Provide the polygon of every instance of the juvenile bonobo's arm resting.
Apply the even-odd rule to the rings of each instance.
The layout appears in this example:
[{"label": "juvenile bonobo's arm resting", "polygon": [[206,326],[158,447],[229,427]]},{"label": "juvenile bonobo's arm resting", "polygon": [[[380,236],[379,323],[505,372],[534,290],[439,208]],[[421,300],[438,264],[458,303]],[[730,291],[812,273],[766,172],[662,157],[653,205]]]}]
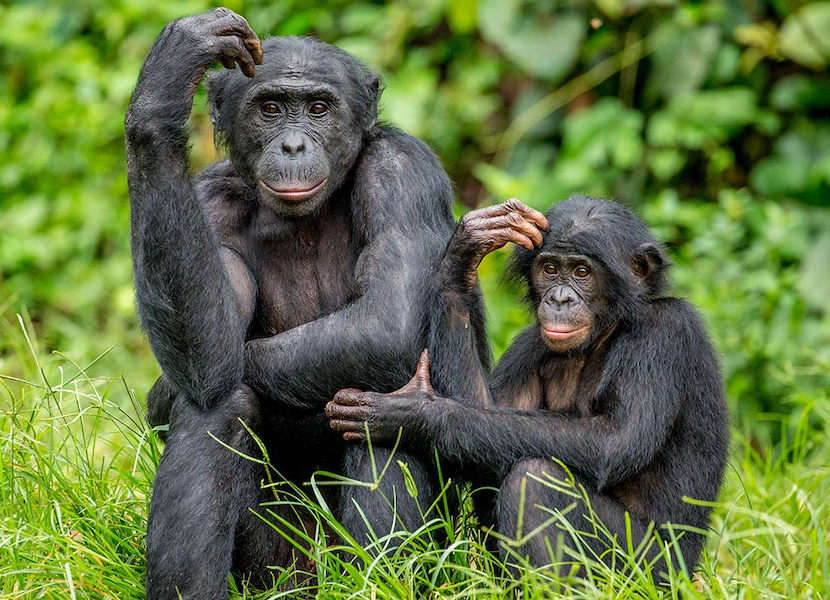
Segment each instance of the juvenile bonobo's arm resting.
[{"label": "juvenile bonobo's arm resting", "polygon": [[491,404],[487,381],[489,366],[489,347],[486,340],[483,315],[477,314],[481,301],[477,283],[477,270],[484,256],[512,241],[529,249],[542,243],[541,229],[547,228],[547,220],[542,214],[526,206],[517,200],[511,199],[504,203],[467,213],[461,220],[447,247],[435,278],[436,284],[434,306],[430,314],[430,340],[429,344],[432,366],[432,377],[438,390],[458,400],[463,400],[487,406]]},{"label": "juvenile bonobo's arm resting", "polygon": [[262,61],[260,42],[243,18],[226,9],[218,9],[204,14],[175,21],[165,27],[146,58],[126,116],[125,124],[129,190],[131,205],[131,242],[139,313],[154,352],[172,386],[203,406],[210,406],[240,384],[243,371],[244,336],[254,300],[254,282],[243,260],[234,251],[220,246],[200,206],[187,171],[187,134],[185,128],[196,87],[208,67],[217,60],[232,69],[236,62],[247,76],[254,75],[254,64]]},{"label": "juvenile bonobo's arm resting", "polygon": [[[402,430],[402,446],[426,452],[436,450],[441,458],[486,470],[501,479],[522,458],[557,458],[572,468],[598,489],[618,483],[647,465],[663,445],[678,415],[682,394],[680,383],[681,361],[685,358],[682,349],[688,340],[680,334],[664,341],[672,348],[656,347],[646,339],[628,344],[619,356],[639,356],[638,362],[610,360],[610,385],[603,392],[608,410],[603,414],[586,418],[576,418],[543,410],[525,410],[471,406],[425,392],[390,394],[342,390],[326,408],[332,429],[343,432],[346,440],[362,441],[367,427],[373,443],[393,442]],[[421,372],[420,380],[428,383]]]},{"label": "juvenile bonobo's arm resting", "polygon": [[[425,344],[426,310],[433,273],[452,230],[452,193],[449,180],[432,152],[421,141],[389,130],[369,144],[357,168],[352,198],[355,229],[365,236],[356,267],[360,296],[350,304],[324,317],[270,337],[248,342],[245,381],[261,395],[276,403],[301,408],[322,408],[338,389],[349,386],[371,387],[378,381],[394,381],[396,388],[409,378],[414,359]],[[390,373],[387,365],[399,365],[399,370]]]}]

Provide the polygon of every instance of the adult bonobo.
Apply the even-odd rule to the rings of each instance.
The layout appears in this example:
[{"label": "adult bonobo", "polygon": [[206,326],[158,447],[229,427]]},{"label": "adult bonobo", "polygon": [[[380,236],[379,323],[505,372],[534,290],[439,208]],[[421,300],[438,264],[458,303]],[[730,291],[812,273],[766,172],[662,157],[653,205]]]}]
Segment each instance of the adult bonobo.
[{"label": "adult bonobo", "polygon": [[[517,209],[518,204],[502,205],[470,213],[457,229],[439,269],[444,327],[473,348],[475,332],[463,326],[470,314],[465,303],[475,285],[477,264],[491,249],[512,241],[522,244],[513,254],[513,272],[527,283],[538,323],[521,333],[495,368],[487,388],[470,352],[458,376],[474,381],[488,407],[465,405],[437,394],[429,385],[429,361],[425,354],[407,394],[386,395],[344,390],[326,407],[332,426],[349,440],[363,440],[365,425],[374,442],[394,440],[401,428],[404,449],[433,452],[465,469],[473,479],[487,478],[500,489],[493,508],[500,532],[514,539],[537,530],[519,549],[535,566],[548,565],[554,557],[566,558],[574,543],[556,523],[564,517],[577,531],[596,532],[581,499],[549,479],[568,480],[568,474],[553,458],[568,468],[612,536],[625,545],[629,514],[632,546],[636,548],[654,522],[660,535],[670,538],[669,524],[673,524],[686,565],[698,562],[711,509],[684,501],[685,497],[708,501],[716,499],[724,470],[728,443],[728,418],[717,361],[700,318],[686,301],[663,296],[668,266],[664,250],[641,220],[621,204],[576,196],[553,207],[546,215],[549,228],[539,249],[532,249],[546,218]],[[608,536],[590,534],[581,537],[582,548],[611,563]],[[657,574],[667,569],[654,543],[646,556]]]},{"label": "adult bonobo", "polygon": [[[315,39],[294,37],[259,40],[243,18],[223,8],[167,24],[146,58],[126,118],[128,175],[132,213],[132,247],[139,313],[164,374],[147,397],[151,424],[170,422],[169,437],[154,485],[147,539],[148,598],[226,598],[228,570],[269,585],[269,565],[311,567],[292,551],[292,544],[250,512],[274,494],[260,489],[261,467],[222,446],[211,435],[247,455],[259,454],[246,426],[266,443],[272,463],[287,480],[300,484],[321,468],[364,481],[372,477],[366,449],[347,445],[329,428],[322,408],[338,388],[355,385],[380,390],[395,390],[407,380],[425,344],[441,352],[440,335],[429,335],[426,308],[433,272],[453,231],[451,183],[432,152],[420,141],[376,122],[380,80],[348,54]],[[357,540],[365,540],[370,528],[379,534],[422,523],[417,505],[403,490],[403,475],[393,466],[376,493],[363,486],[328,501]],[[198,81],[216,60],[231,70],[210,76],[209,97],[218,140],[227,144],[230,156],[191,179],[187,171],[187,121]],[[404,458],[418,485],[422,502],[429,506],[434,489],[433,473],[414,457]],[[308,525],[293,510],[271,507],[298,527]]]}]

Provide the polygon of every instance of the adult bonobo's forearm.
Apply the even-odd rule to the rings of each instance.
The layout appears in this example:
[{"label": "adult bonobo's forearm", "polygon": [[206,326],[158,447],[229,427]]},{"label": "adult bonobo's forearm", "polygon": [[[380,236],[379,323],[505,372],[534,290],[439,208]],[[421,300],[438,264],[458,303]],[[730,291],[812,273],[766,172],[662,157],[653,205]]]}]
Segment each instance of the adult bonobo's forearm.
[{"label": "adult bonobo's forearm", "polygon": [[462,219],[449,242],[435,277],[435,296],[430,314],[430,350],[432,379],[442,394],[456,399],[482,405],[492,404],[487,382],[489,367],[489,351],[481,308],[482,304],[477,282],[477,269],[484,256],[509,242],[521,244],[530,249],[542,242],[542,230],[548,226],[545,216],[512,198],[504,203],[468,213]]},{"label": "adult bonobo's forearm", "polygon": [[131,205],[131,240],[139,313],[158,361],[174,387],[202,405],[211,405],[241,382],[246,311],[252,292],[252,282],[240,257],[228,249],[221,248],[199,204],[187,170],[187,135],[185,128],[197,84],[208,67],[217,60],[230,67],[236,60],[247,75],[253,75],[254,62],[262,60],[258,40],[242,18],[223,8],[205,14],[173,21],[162,31],[146,58],[125,119],[128,180]]}]

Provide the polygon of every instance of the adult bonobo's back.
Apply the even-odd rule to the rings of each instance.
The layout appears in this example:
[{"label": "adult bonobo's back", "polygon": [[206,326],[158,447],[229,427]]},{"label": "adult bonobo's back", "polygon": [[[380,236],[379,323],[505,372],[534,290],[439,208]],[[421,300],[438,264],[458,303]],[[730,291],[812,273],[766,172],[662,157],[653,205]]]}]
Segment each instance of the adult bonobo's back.
[{"label": "adult bonobo's back", "polygon": [[[322,407],[338,388],[357,386],[386,391],[404,384],[424,344],[441,354],[442,336],[428,333],[426,307],[433,267],[439,260],[453,229],[451,183],[432,152],[417,139],[376,123],[379,79],[354,58],[337,48],[311,38],[275,38],[261,43],[243,18],[224,8],[171,22],[162,32],[145,61],[126,119],[128,174],[132,212],[132,245],[139,314],[164,373],[147,398],[151,424],[170,422],[169,440],[156,477],[148,527],[148,598],[224,598],[229,568],[267,586],[270,565],[312,567],[252,512],[269,494],[259,489],[262,468],[217,444],[211,434],[248,456],[257,453],[245,425],[262,439],[279,474],[299,484],[320,468],[360,480],[371,478],[371,462],[362,448],[348,448],[327,428]],[[352,535],[365,541],[369,527],[378,532],[417,527],[422,520],[414,500],[404,492],[403,475],[392,467],[376,492],[365,486],[327,500]],[[233,71],[210,75],[209,96],[218,140],[227,146],[230,156],[191,179],[187,171],[187,120],[197,84],[216,60]],[[403,457],[419,486],[426,507],[435,493],[432,471],[415,457]],[[283,517],[300,529],[308,516],[286,509]],[[376,460],[384,461],[384,448],[374,448]],[[480,308],[476,303],[474,325],[480,327]],[[452,378],[446,378],[445,394],[452,392]]]}]

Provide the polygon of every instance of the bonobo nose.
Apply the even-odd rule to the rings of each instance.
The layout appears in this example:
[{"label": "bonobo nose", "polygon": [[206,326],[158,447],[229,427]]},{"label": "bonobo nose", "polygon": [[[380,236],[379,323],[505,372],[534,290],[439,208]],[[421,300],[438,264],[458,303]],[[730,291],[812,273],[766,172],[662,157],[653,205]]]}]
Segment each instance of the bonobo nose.
[{"label": "bonobo nose", "polygon": [[305,141],[303,136],[296,132],[290,132],[285,134],[282,140],[282,150],[284,155],[294,156],[305,152]]},{"label": "bonobo nose", "polygon": [[548,303],[558,310],[568,307],[574,301],[574,297],[571,291],[567,289],[559,288],[554,290],[549,294],[547,299]]}]

